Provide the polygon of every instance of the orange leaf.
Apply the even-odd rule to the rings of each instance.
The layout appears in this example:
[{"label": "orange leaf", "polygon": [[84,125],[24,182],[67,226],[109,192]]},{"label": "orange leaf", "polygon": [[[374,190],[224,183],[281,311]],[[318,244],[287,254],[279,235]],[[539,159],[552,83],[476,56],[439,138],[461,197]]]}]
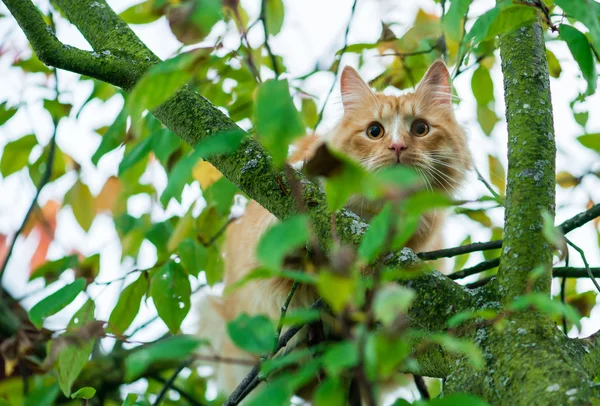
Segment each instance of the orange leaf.
[{"label": "orange leaf", "polygon": [[104,211],[112,211],[114,208],[118,197],[121,190],[121,186],[119,181],[117,177],[113,176],[108,179],[107,180],[95,201],[95,205],[96,213]]}]

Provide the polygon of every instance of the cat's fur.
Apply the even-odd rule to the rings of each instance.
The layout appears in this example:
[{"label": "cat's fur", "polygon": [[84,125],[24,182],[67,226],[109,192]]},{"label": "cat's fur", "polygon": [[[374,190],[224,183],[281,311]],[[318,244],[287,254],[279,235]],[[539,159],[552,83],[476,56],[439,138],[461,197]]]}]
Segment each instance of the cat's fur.
[{"label": "cat's fur", "polygon": [[[308,136],[297,144],[298,150],[290,157],[292,162],[310,159],[317,146],[323,142],[353,158],[369,171],[400,163],[414,167],[424,175],[427,188],[453,193],[462,183],[466,172],[471,167],[471,160],[464,132],[453,116],[448,69],[439,60],[432,65],[415,92],[397,97],[373,92],[353,68],[345,67],[341,77],[341,89],[344,114],[339,124],[324,140],[315,136]],[[217,355],[230,358],[257,359],[238,348],[228,339],[224,325],[244,312],[252,315],[264,314],[276,321],[291,285],[290,280],[268,279],[252,281],[223,297],[208,297],[202,309],[200,336],[210,338]],[[224,283],[226,288],[259,266],[254,254],[261,235],[278,220],[255,201],[250,201],[244,215],[229,226],[223,255],[226,264]],[[407,245],[417,252],[438,248],[441,243],[441,232],[444,216],[440,211],[433,211],[423,215],[419,228]],[[230,394],[250,370],[249,366],[221,363],[216,366],[217,387],[224,393]],[[291,307],[309,307],[316,298],[316,293],[309,287],[299,287],[293,298]],[[368,219],[376,209],[364,205],[362,198],[353,198],[348,207]],[[431,129],[427,135],[420,137],[411,134],[411,125],[415,119],[425,120]],[[379,122],[385,130],[382,138],[372,140],[365,133],[372,122]],[[402,152],[397,153],[392,144]]]}]

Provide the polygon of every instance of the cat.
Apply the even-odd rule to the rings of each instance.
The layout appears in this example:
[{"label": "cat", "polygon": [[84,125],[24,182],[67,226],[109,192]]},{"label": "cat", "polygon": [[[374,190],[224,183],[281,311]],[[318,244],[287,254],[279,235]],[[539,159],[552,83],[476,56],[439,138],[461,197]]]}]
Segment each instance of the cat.
[{"label": "cat", "polygon": [[[344,113],[336,128],[323,138],[313,135],[307,136],[298,142],[289,162],[293,164],[310,160],[318,146],[324,143],[354,159],[368,171],[399,164],[410,166],[422,174],[426,188],[438,190],[451,194],[461,186],[471,165],[471,158],[464,131],[455,119],[452,108],[452,97],[448,69],[442,61],[435,61],[414,92],[399,96],[391,96],[373,92],[353,68],[346,66],[341,75],[341,97]],[[243,313],[252,315],[265,314],[276,322],[280,316],[280,310],[291,288],[291,281],[282,279],[262,279],[249,282],[222,297],[207,296],[202,307],[200,336],[211,339],[214,354],[223,357],[256,361],[259,359],[239,349],[228,339],[225,324]],[[228,227],[223,253],[225,263],[224,286],[230,286],[259,266],[254,253],[263,233],[278,220],[255,201],[250,201],[243,216]],[[440,210],[423,214],[417,230],[406,246],[417,252],[440,248],[444,215]],[[217,363],[215,374],[218,391],[229,395],[249,372],[251,366],[228,363]],[[301,286],[294,293],[290,308],[310,307],[318,296],[310,286]],[[368,220],[377,210],[365,204],[360,197],[354,197],[347,207]],[[297,333],[295,340],[285,348],[292,348],[303,337]]]}]

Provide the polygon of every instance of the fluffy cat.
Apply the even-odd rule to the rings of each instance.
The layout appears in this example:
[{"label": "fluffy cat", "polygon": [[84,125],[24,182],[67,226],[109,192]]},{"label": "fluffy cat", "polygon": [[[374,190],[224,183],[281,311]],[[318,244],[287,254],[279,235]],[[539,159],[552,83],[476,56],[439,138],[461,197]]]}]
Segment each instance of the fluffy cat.
[{"label": "fluffy cat", "polygon": [[[396,97],[373,92],[353,68],[346,67],[341,76],[341,91],[344,114],[336,128],[324,138],[309,136],[299,141],[296,151],[290,159],[291,163],[310,159],[317,146],[323,142],[353,158],[369,171],[396,164],[412,166],[424,176],[426,188],[444,191],[450,194],[460,186],[472,163],[464,132],[455,119],[452,111],[451,92],[448,69],[443,62],[437,61],[430,68],[415,92]],[[276,321],[280,315],[280,309],[291,287],[290,280],[269,279],[253,281],[223,297],[207,297],[202,309],[200,335],[211,339],[216,355],[230,358],[258,360],[238,348],[226,337],[225,324],[244,312],[252,315],[264,314]],[[229,226],[224,251],[225,268],[224,283],[226,287],[245,276],[259,265],[255,257],[256,246],[262,235],[277,219],[255,201],[250,201],[243,216]],[[441,244],[441,233],[444,216],[439,210],[423,214],[418,230],[406,245],[417,252],[438,248]],[[249,366],[221,363],[214,366],[218,389],[225,394],[231,393],[250,370]],[[311,287],[298,287],[290,307],[309,307],[316,299],[316,294]],[[373,208],[365,208],[361,198],[350,200],[348,208],[365,217],[371,217]],[[293,342],[286,348],[294,348]]]}]

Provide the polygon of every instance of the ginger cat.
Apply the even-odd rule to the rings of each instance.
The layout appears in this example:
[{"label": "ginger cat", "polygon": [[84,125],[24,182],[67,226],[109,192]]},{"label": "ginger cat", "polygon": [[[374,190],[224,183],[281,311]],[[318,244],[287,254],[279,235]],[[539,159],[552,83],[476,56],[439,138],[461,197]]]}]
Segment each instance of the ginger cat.
[{"label": "ginger cat", "polygon": [[[423,176],[427,188],[445,191],[450,194],[460,186],[472,164],[464,132],[453,116],[448,69],[443,62],[437,61],[430,68],[415,92],[397,97],[373,92],[353,68],[346,67],[341,76],[341,91],[344,114],[336,128],[323,139],[314,135],[306,137],[297,144],[298,149],[290,158],[291,163],[310,159],[317,146],[323,142],[356,160],[369,171],[396,164],[412,166]],[[237,348],[228,338],[225,325],[243,312],[253,315],[265,314],[276,322],[280,316],[280,310],[291,287],[290,280],[268,279],[252,281],[223,297],[208,296],[202,308],[200,336],[209,338],[217,355],[222,357],[257,360],[257,358]],[[250,201],[243,216],[231,224],[227,232],[224,251],[225,268],[224,283],[226,287],[245,276],[259,265],[255,257],[256,246],[262,235],[277,219],[255,201]],[[424,214],[417,231],[407,245],[417,252],[438,248],[441,244],[441,233],[444,216],[442,212],[435,211]],[[215,372],[218,390],[229,395],[248,373],[252,367],[227,363],[218,363]],[[309,307],[318,298],[312,288],[299,286],[289,307]],[[351,199],[348,208],[367,218],[373,216],[372,208],[363,208],[362,199]],[[302,337],[298,333],[294,342],[287,345],[291,349]]]}]

